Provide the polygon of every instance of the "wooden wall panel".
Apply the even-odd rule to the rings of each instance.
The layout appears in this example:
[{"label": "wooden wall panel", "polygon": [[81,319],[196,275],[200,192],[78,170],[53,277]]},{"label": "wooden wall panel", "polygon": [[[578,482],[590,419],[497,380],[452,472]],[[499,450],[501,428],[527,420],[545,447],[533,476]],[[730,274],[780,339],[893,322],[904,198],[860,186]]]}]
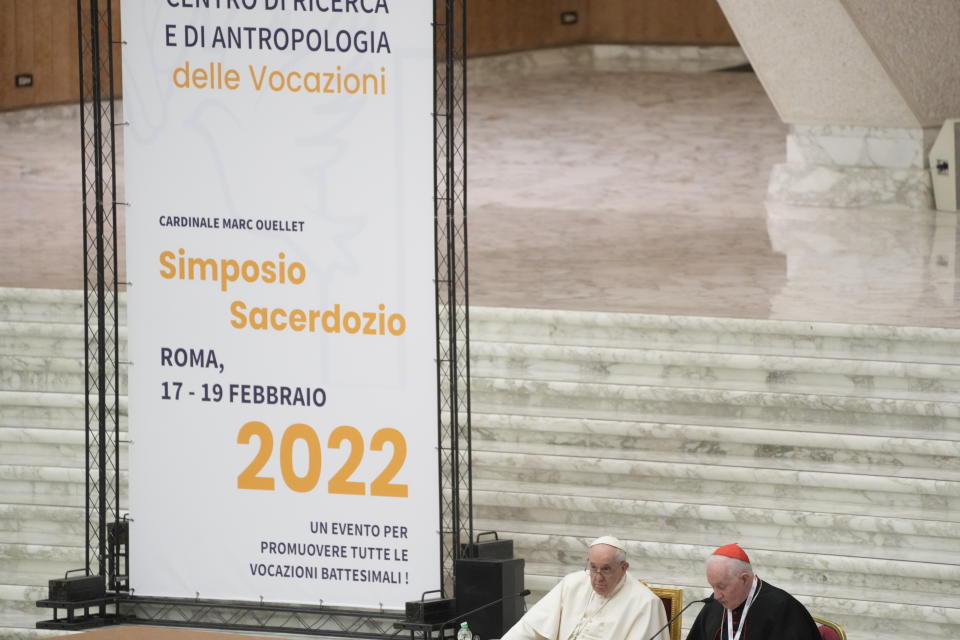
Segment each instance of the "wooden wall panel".
[{"label": "wooden wall panel", "polygon": [[716,0],[701,1],[697,14],[697,44],[706,45],[739,45],[737,39],[721,8]]},{"label": "wooden wall panel", "polygon": [[[590,0],[468,0],[468,55],[479,55],[568,45],[586,42],[589,30],[588,19]],[[574,11],[579,15],[579,23],[572,25],[561,24],[561,12]]]},{"label": "wooden wall panel", "polygon": [[8,95],[11,91],[15,72],[15,53],[18,43],[15,26],[13,0],[0,0],[0,108],[4,108],[11,99]]},{"label": "wooden wall panel", "polygon": [[[3,53],[0,65],[0,109],[5,109],[76,100],[79,93],[77,87],[76,0],[0,0],[0,32],[4,41],[10,38],[13,46],[0,45]],[[33,74],[33,87],[15,88],[15,76],[18,72]]]},{"label": "wooden wall panel", "polygon": [[[63,42],[55,42],[54,30],[56,23],[54,0],[36,0],[31,3],[33,11],[34,35],[32,51],[33,63],[34,85],[36,92],[36,101],[40,103],[48,103],[57,101],[58,95],[63,93],[67,88],[65,83],[58,85],[56,70],[66,65],[58,64],[57,58],[63,58],[62,52],[57,48],[65,46]],[[20,0],[21,4],[26,0]]]},{"label": "wooden wall panel", "polygon": [[15,74],[25,71],[24,65],[32,64],[32,54],[34,35],[32,13],[27,5],[19,0],[3,0],[2,25],[0,29],[4,41],[2,62],[0,68],[3,74],[0,78],[0,104],[6,108],[30,105],[35,98],[35,89],[14,89]]},{"label": "wooden wall panel", "polygon": [[[79,80],[77,30],[77,0],[0,0],[0,110],[47,104],[70,102],[79,100]],[[15,88],[14,79],[17,73],[32,73],[34,82],[31,88]],[[113,0],[114,34],[119,34],[119,1]],[[118,91],[120,76],[119,49],[115,47],[115,69]]]},{"label": "wooden wall panel", "polygon": [[736,39],[716,0],[591,0],[590,41],[600,43],[670,44],[702,45],[736,45]]},{"label": "wooden wall panel", "polygon": [[[468,0],[468,47],[470,56],[584,43],[736,45],[736,39],[716,0]],[[580,17],[579,24],[572,26],[560,25],[560,14],[565,11],[577,11]]]},{"label": "wooden wall panel", "polygon": [[52,70],[53,84],[58,88],[56,97],[52,102],[74,101],[79,100],[79,79],[76,13],[75,2],[66,2],[69,6],[65,8],[58,7],[57,11],[64,15],[56,15],[52,35],[57,48],[53,55],[54,65]]}]

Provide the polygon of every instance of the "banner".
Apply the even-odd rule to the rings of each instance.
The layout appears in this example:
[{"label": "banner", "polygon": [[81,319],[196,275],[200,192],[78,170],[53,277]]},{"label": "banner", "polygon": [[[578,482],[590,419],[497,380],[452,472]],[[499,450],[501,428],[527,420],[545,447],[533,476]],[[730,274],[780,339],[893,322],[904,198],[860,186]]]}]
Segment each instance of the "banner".
[{"label": "banner", "polygon": [[136,0],[122,3],[124,145],[129,336],[130,586],[137,595],[397,608],[440,584],[436,331],[434,288],[432,5],[424,0]]}]

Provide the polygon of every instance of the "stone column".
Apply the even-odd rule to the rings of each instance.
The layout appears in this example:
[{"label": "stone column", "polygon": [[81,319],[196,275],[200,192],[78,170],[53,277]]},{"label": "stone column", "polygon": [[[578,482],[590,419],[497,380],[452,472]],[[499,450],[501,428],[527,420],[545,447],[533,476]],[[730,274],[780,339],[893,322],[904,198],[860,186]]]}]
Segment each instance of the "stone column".
[{"label": "stone column", "polygon": [[786,147],[786,162],[773,167],[767,195],[771,201],[822,207],[929,208],[934,204],[926,154],[945,118],[960,117],[960,2],[953,0],[718,0],[742,47],[782,120],[790,126]]}]

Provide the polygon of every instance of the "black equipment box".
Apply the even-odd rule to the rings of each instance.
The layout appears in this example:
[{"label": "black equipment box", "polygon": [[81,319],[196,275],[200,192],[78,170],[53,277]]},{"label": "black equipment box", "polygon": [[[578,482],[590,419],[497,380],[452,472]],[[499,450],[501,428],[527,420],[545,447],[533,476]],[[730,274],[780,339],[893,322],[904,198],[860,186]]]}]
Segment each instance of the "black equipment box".
[{"label": "black equipment box", "polygon": [[121,545],[125,546],[129,544],[129,520],[119,520],[121,521],[111,522],[107,523],[108,533],[108,540],[116,545]]},{"label": "black equipment box", "polygon": [[[464,558],[499,560],[513,559],[513,540],[500,540],[496,531],[488,531],[477,534],[475,542],[467,543],[461,545],[461,557]],[[493,539],[487,540],[481,540],[481,536],[488,536],[492,534]]]},{"label": "black equipment box", "polygon": [[456,606],[454,598],[438,598],[426,599],[428,593],[443,593],[439,590],[425,592],[420,601],[407,601],[405,608],[405,622],[433,624],[446,621],[456,617]]},{"label": "black equipment box", "polygon": [[524,559],[476,559],[463,558],[455,560],[455,583],[456,615],[463,616],[476,609],[480,609],[466,618],[472,631],[483,639],[500,638],[522,617],[524,610]]},{"label": "black equipment box", "polygon": [[79,602],[104,598],[106,593],[104,576],[93,575],[71,576],[66,575],[61,579],[49,579],[49,593],[48,600],[56,602]]}]

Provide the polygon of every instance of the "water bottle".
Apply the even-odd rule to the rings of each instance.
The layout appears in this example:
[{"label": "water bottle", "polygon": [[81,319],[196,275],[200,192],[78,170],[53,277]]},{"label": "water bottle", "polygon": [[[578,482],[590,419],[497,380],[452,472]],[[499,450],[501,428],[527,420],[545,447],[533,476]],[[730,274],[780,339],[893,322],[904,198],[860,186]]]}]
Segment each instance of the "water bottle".
[{"label": "water bottle", "polygon": [[457,640],[473,640],[473,636],[472,632],[469,628],[468,624],[465,620],[464,622],[462,622],[457,634]]}]

